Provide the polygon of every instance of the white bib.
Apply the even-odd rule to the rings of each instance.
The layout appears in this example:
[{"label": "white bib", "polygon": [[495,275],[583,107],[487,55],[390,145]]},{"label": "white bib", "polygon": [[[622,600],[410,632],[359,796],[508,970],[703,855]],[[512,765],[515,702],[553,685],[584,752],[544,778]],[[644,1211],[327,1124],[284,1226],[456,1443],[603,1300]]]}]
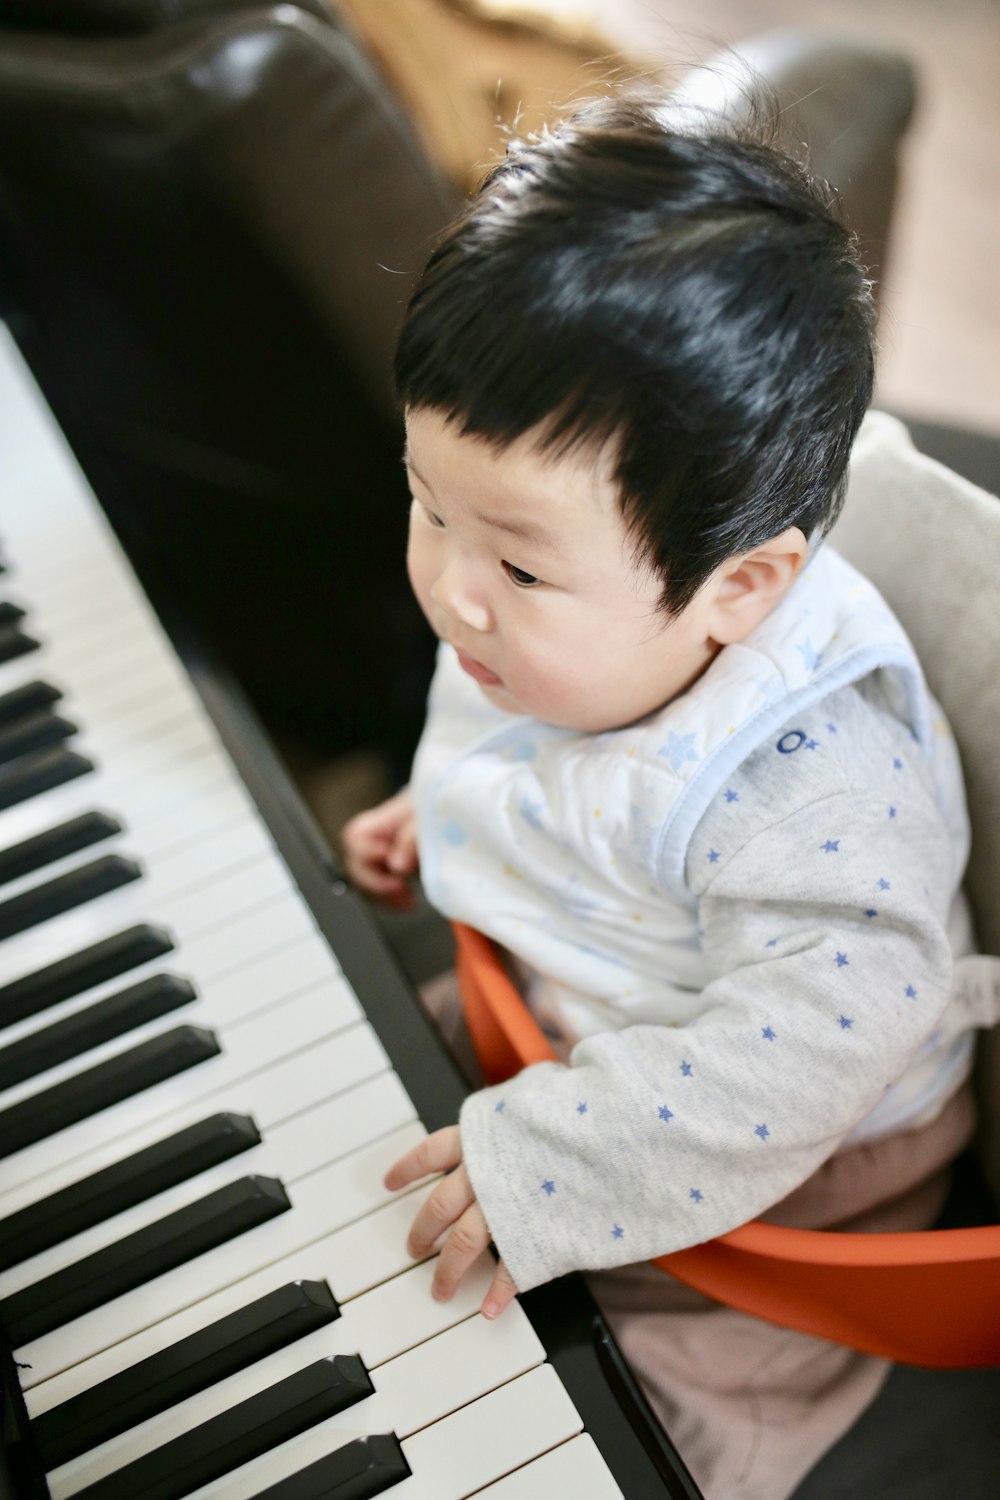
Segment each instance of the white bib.
[{"label": "white bib", "polygon": [[829,548],[820,547],[787,595],[745,642],[724,648],[692,688],[631,727],[593,736],[496,709],[461,669],[451,648],[442,647],[412,781],[419,825],[422,879],[430,901],[449,917],[477,927],[505,947],[536,980],[529,993],[537,1015],[557,1034],[573,1038],[635,1023],[682,1024],[698,1015],[699,994],[709,977],[699,946],[694,900],[684,880],[688,842],[701,817],[737,767],[771,736],[803,715],[803,729],[784,733],[789,754],[803,744],[808,711],[834,691],[879,671],[886,699],[931,762],[956,851],[964,847],[964,803],[953,760],[933,764],[940,751],[931,729],[935,709],[906,634],[873,586]]}]

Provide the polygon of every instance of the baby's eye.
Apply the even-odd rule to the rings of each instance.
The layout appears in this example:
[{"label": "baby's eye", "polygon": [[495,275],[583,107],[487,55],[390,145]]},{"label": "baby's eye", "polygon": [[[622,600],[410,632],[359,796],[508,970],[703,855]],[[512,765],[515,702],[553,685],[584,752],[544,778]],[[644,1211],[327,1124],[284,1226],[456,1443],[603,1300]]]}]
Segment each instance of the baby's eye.
[{"label": "baby's eye", "polygon": [[527,588],[534,586],[540,582],[538,578],[508,562],[503,560],[502,565],[505,571],[512,581],[520,587]]},{"label": "baby's eye", "polygon": [[435,527],[440,529],[444,527],[445,524],[442,518],[438,515],[424,508],[431,524]]}]

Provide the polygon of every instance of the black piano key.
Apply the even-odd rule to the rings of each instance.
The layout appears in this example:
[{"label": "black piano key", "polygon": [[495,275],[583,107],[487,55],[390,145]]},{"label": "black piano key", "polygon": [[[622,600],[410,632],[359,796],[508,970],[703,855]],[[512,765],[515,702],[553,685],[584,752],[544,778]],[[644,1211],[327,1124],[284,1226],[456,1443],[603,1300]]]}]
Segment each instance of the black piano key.
[{"label": "black piano key", "polygon": [[326,1282],[305,1281],[286,1284],[169,1347],[129,1367],[35,1418],[30,1427],[46,1470],[70,1460],[285,1347],[339,1317],[339,1308]]},{"label": "black piano key", "polygon": [[0,764],[8,764],[22,756],[69,739],[78,732],[78,725],[50,711],[46,710],[25,716],[5,728],[0,728]]},{"label": "black piano key", "polygon": [[25,618],[25,610],[11,601],[0,601],[0,627],[18,623]]},{"label": "black piano key", "polygon": [[189,980],[167,973],[152,976],[87,1007],[0,1050],[0,1090],[11,1087],[135,1028],[194,1001],[198,995]]},{"label": "black piano key", "polygon": [[30,889],[0,904],[0,941],[10,937],[135,881],[142,876],[142,868],[138,862],[124,855],[114,854],[100,857]]},{"label": "black piano key", "polygon": [[166,930],[150,924],[139,924],[0,987],[0,1026],[10,1025],[84,991],[173,951],[173,940]]},{"label": "black piano key", "polygon": [[314,1463],[258,1493],[253,1500],[367,1500],[384,1492],[411,1475],[411,1471],[395,1434],[389,1433],[359,1438],[335,1450]]},{"label": "black piano key", "polygon": [[46,707],[61,699],[63,695],[60,690],[41,680],[35,680],[0,695],[0,724],[5,726]]},{"label": "black piano key", "polygon": [[0,1111],[0,1158],[10,1155],[220,1053],[219,1041],[213,1031],[188,1025],[165,1032]]},{"label": "black piano key", "polygon": [[0,770],[0,811],[88,773],[94,769],[94,763],[82,755],[61,746],[22,757],[11,765]]},{"label": "black piano key", "polygon": [[223,1111],[215,1114],[0,1219],[0,1269],[5,1270],[160,1193],[260,1144],[261,1137],[252,1117]]},{"label": "black piano key", "polygon": [[40,1337],[265,1222],[289,1210],[291,1205],[282,1183],[276,1179],[252,1175],[230,1183],[203,1198],[0,1300],[0,1317],[14,1348]]},{"label": "black piano key", "polygon": [[39,648],[39,641],[25,632],[16,623],[5,626],[0,626],[0,664],[16,659],[29,653]]},{"label": "black piano key", "polygon": [[362,1359],[355,1355],[335,1355],[315,1362],[79,1491],[80,1500],[179,1500],[313,1426],[341,1412],[374,1392]]},{"label": "black piano key", "polygon": [[109,814],[95,811],[78,816],[8,848],[0,851],[0,885],[22,877],[70,855],[122,832],[122,825]]}]

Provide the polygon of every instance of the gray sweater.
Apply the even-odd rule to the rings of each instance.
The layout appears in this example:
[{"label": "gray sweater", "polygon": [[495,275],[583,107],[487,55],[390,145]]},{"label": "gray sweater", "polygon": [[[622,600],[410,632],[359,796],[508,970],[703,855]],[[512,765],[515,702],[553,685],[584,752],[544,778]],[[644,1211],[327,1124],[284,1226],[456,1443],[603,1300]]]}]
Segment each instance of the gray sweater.
[{"label": "gray sweater", "polygon": [[496,1243],[521,1291],[572,1269],[613,1267],[699,1243],[751,1219],[795,1188],[856,1132],[868,1138],[931,1120],[968,1074],[973,1035],[966,1009],[949,1001],[954,955],[972,951],[970,924],[957,887],[954,829],[939,809],[932,770],[884,696],[880,673],[834,692],[780,727],[734,771],[700,818],[687,849],[686,882],[697,909],[697,938],[706,977],[694,1020],[678,1013],[677,1024],[637,1024],[584,1038],[565,1064],[540,1064],[465,1101],[460,1123],[466,1164]]}]

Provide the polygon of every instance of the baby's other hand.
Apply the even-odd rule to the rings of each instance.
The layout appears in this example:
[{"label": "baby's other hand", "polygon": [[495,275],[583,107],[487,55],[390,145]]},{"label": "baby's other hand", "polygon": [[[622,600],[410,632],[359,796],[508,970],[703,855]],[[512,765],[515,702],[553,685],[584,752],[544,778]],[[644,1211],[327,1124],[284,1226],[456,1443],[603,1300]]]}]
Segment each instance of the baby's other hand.
[{"label": "baby's other hand", "polygon": [[408,881],[418,868],[416,823],[410,791],[405,788],[394,796],[377,806],[350,819],[342,831],[345,868],[349,879],[361,890],[395,908],[408,909],[415,903]]},{"label": "baby's other hand", "polygon": [[[492,1239],[463,1162],[459,1127],[451,1126],[432,1133],[394,1164],[385,1175],[385,1186],[393,1191],[441,1170],[449,1173],[426,1199],[414,1219],[407,1241],[407,1252],[415,1259],[426,1257],[442,1234],[448,1234],[439,1256],[432,1283],[432,1294],[437,1300],[449,1301],[464,1276]],[[502,1259],[480,1309],[485,1317],[493,1319],[500,1314],[516,1294],[516,1288]]]}]

